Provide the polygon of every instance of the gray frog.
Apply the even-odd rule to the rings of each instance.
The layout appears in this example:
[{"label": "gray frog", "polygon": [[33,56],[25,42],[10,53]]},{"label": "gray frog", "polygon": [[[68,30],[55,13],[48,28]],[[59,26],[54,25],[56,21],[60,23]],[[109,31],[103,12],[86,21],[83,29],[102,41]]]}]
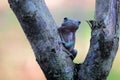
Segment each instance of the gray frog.
[{"label": "gray frog", "polygon": [[67,49],[65,50],[67,54],[71,57],[72,61],[74,59],[77,53],[77,51],[78,50],[74,49],[75,41],[75,34],[77,29],[78,29],[81,22],[80,21],[68,19],[69,18],[65,17],[63,22],[60,28],[58,28],[58,31],[60,35],[62,42],[63,46]]}]

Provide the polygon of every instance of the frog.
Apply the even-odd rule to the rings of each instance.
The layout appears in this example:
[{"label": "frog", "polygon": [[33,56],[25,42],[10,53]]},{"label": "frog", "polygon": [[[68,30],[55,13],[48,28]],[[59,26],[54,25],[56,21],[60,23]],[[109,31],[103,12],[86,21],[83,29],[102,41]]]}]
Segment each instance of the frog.
[{"label": "frog", "polygon": [[69,17],[65,17],[62,24],[61,25],[58,29],[59,34],[61,39],[61,43],[62,43],[66,50],[65,49],[66,52],[72,60],[74,59],[77,54],[77,50],[75,48],[74,50],[76,37],[75,34],[76,36],[76,31],[78,30],[79,26],[81,23],[82,22],[78,20],[74,20],[67,18]]}]

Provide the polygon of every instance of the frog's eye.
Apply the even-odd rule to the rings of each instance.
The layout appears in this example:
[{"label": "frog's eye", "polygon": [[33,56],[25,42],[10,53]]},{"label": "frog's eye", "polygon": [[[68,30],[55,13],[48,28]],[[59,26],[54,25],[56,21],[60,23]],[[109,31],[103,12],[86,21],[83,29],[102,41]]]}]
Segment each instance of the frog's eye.
[{"label": "frog's eye", "polygon": [[81,22],[82,21],[78,21],[78,26]]},{"label": "frog's eye", "polygon": [[66,17],[65,16],[64,21],[67,21],[69,19]]}]

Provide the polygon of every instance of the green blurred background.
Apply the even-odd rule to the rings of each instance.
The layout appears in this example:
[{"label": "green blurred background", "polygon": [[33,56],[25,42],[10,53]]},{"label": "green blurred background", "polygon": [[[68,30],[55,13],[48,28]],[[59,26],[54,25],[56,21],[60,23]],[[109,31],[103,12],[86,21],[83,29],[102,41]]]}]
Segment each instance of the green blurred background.
[{"label": "green blurred background", "polygon": [[[7,0],[0,0],[0,80],[45,80],[45,78],[35,59],[34,54],[31,48],[29,43],[26,38],[22,29],[14,14],[9,7]],[[94,19],[94,13],[95,1],[93,0],[45,0],[50,11],[58,26],[60,26],[64,17],[68,17],[72,19],[74,19],[81,20],[82,22],[78,31],[77,32],[76,46],[75,46],[78,51],[78,54],[74,62],[78,63],[83,62],[88,51],[89,47],[90,33],[90,29],[88,25],[85,21],[86,20]],[[120,50],[118,50],[118,52],[114,61],[112,69],[109,76],[107,80],[120,80],[120,55]]]}]

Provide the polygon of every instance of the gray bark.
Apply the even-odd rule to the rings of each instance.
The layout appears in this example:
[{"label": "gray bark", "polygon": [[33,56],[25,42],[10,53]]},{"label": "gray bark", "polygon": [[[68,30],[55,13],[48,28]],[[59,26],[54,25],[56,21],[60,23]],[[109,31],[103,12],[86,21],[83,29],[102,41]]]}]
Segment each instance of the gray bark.
[{"label": "gray bark", "polygon": [[118,19],[119,25],[120,23],[120,0],[117,0],[117,9]]},{"label": "gray bark", "polygon": [[117,16],[118,18],[117,11],[117,0],[96,0],[96,7],[95,16],[95,20],[92,20],[88,22],[90,24],[92,32],[91,33],[91,37],[92,35],[90,42],[90,46],[88,54],[84,62],[81,66],[80,70],[79,71],[79,78],[82,80],[88,80],[86,79],[93,80],[106,80],[107,77],[111,69],[113,61],[115,57],[118,47],[118,43],[119,39],[118,34],[118,23]]},{"label": "gray bark", "polygon": [[88,54],[85,60],[82,64],[74,64],[72,60],[69,57],[63,50],[63,48],[64,48],[60,42],[60,38],[57,29],[58,28],[49,11],[45,4],[44,0],[8,0],[9,3],[11,8],[15,14],[21,25],[26,35],[27,39],[28,39],[35,54],[36,59],[38,63],[42,69],[47,79],[48,80],[106,80],[107,77],[109,73],[118,48],[118,43],[119,39],[118,34],[118,9],[117,0],[96,0],[95,20],[92,20],[88,21],[89,24],[91,28],[91,35],[90,46]]},{"label": "gray bark", "polygon": [[44,2],[44,0],[8,0],[10,5],[10,6],[14,12],[20,23],[30,43],[35,54],[36,59],[38,63],[42,69],[45,74],[46,78],[49,80],[71,80],[73,78],[74,68],[74,63],[72,61],[65,52],[62,51],[62,44],[59,44],[60,40],[60,38],[57,31],[57,27],[56,24],[46,6]]}]

